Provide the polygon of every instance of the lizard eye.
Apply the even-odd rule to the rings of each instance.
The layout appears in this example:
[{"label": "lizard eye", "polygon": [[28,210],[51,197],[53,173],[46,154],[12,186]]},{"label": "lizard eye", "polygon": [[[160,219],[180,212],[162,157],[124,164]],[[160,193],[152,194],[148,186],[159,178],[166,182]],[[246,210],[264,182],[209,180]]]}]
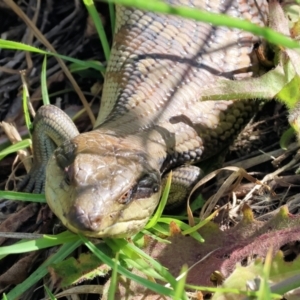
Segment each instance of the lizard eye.
[{"label": "lizard eye", "polygon": [[136,197],[143,198],[150,197],[152,193],[155,193],[159,191],[159,183],[157,180],[156,176],[150,176],[153,174],[149,174],[141,178],[137,185],[136,194],[138,194],[138,196]]},{"label": "lizard eye", "polygon": [[130,202],[133,189],[131,187],[131,189],[122,195],[118,201],[121,204],[126,204]]},{"label": "lizard eye", "polygon": [[156,173],[150,173],[150,174],[143,175],[136,185],[131,188],[119,198],[118,202],[121,204],[127,204],[132,201],[141,199],[145,198],[149,198],[160,190],[160,176]]},{"label": "lizard eye", "polygon": [[159,173],[155,172],[152,173],[149,173],[142,176],[135,187],[134,192],[134,199],[138,199],[149,198],[154,194],[160,191],[160,177]]}]

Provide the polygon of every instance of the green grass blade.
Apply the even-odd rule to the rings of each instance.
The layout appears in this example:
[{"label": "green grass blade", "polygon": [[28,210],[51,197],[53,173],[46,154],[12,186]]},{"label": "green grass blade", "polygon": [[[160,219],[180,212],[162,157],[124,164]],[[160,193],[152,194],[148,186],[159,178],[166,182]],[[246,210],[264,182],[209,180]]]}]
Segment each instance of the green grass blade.
[{"label": "green grass blade", "polygon": [[124,261],[128,263],[128,265],[137,269],[141,271],[148,276],[168,282],[174,287],[176,285],[176,281],[174,277],[168,272],[168,270],[150,256],[140,249],[133,244],[128,242],[123,239],[105,239],[105,241],[113,251],[122,253]]},{"label": "green grass blade", "polygon": [[186,265],[184,265],[181,270],[179,277],[180,278],[178,282],[177,283],[175,290],[174,300],[179,300],[188,299],[186,294],[185,291],[185,284],[187,276],[188,266]]},{"label": "green grass blade", "polygon": [[294,138],[295,134],[295,129],[292,127],[291,127],[286,130],[285,130],[281,136],[279,144],[280,144],[280,148],[284,150],[287,150],[289,145]]},{"label": "green grass blade", "polygon": [[115,15],[115,9],[113,3],[108,3],[109,7],[109,11],[111,24],[112,36],[114,35],[115,29],[115,20],[116,22]]},{"label": "green grass blade", "polygon": [[122,5],[127,6],[132,6],[141,9],[145,10],[149,10],[161,13],[179,15],[183,17],[205,22],[211,24],[215,26],[225,26],[231,28],[238,28],[245,31],[250,32],[254,34],[262,37],[268,41],[274,44],[290,48],[300,48],[300,46],[298,42],[275,31],[269,28],[265,27],[261,27],[250,22],[245,20],[241,20],[237,18],[230,17],[226,15],[222,14],[218,14],[193,8],[185,7],[175,7],[163,2],[156,1],[134,0],[106,0],[107,2],[111,2]]},{"label": "green grass blade", "polygon": [[0,198],[11,200],[26,201],[31,202],[46,203],[45,195],[43,194],[36,194],[20,192],[10,191],[0,191]]},{"label": "green grass blade", "polygon": [[41,79],[41,87],[43,102],[44,105],[50,104],[48,91],[47,84],[47,57],[45,54],[42,66]]},{"label": "green grass blade", "polygon": [[45,289],[47,296],[48,294],[49,299],[54,300],[56,300],[56,298],[52,293],[49,288],[45,285],[44,284],[44,289]]},{"label": "green grass blade", "polygon": [[272,298],[271,293],[271,290],[269,282],[270,277],[270,273],[272,262],[273,256],[272,252],[273,252],[271,247],[268,252],[266,256],[263,268],[263,273],[260,281],[259,292],[258,290],[257,300],[273,299]]},{"label": "green grass blade", "polygon": [[7,294],[7,298],[10,299],[14,299],[18,298],[23,295],[22,294],[36,283],[48,273],[48,266],[52,264],[57,263],[61,261],[69,255],[77,248],[81,245],[82,241],[78,240],[74,242],[69,242],[62,245],[60,249],[54,254],[51,256],[36,270],[20,284],[15,287]]},{"label": "green grass blade", "polygon": [[188,230],[190,230],[190,237],[191,236],[195,239],[201,243],[202,243],[205,241],[197,231],[191,230],[192,227],[185,223],[177,219],[171,218],[161,218],[160,217],[159,222],[163,223],[170,224],[172,221],[176,223],[177,226],[184,232],[185,232]]},{"label": "green grass blade", "polygon": [[32,128],[32,124],[30,118],[29,110],[28,105],[30,101],[29,94],[29,93],[26,82],[24,82],[23,75],[21,75],[23,84],[23,88],[22,99],[24,115],[25,119],[25,123],[30,135],[30,129]]},{"label": "green grass blade", "polygon": [[183,235],[187,235],[192,233],[198,230],[203,227],[213,219],[219,211],[217,210],[214,212],[209,216],[205,219],[201,221],[196,225],[187,229],[182,232]]},{"label": "green grass blade", "polygon": [[99,36],[103,49],[106,60],[107,61],[109,60],[110,52],[110,48],[103,26],[102,22],[96,9],[93,0],[83,0],[84,3],[89,13],[89,14],[93,20],[95,26]]},{"label": "green grass blade", "polygon": [[78,236],[68,231],[64,231],[66,232],[60,233],[61,234],[50,236],[52,235],[44,235],[44,237],[39,239],[33,240],[24,240],[12,245],[0,247],[0,258],[8,254],[19,254],[34,251],[43,249],[55,246],[66,243],[78,241]]},{"label": "green grass blade", "polygon": [[99,71],[104,74],[105,73],[105,69],[99,62],[95,62],[90,60],[86,61],[82,61],[68,56],[62,55],[48,51],[42,50],[38,48],[18,42],[0,39],[0,48],[4,49],[27,51],[44,55],[49,55],[53,56],[58,57],[67,61],[75,63],[82,66],[86,68],[92,68]]},{"label": "green grass blade", "polygon": [[159,205],[155,213],[151,218],[149,222],[146,224],[145,229],[148,229],[156,225],[156,224],[161,216],[166,205],[170,189],[171,185],[172,177],[172,172],[170,172],[167,180],[166,185],[164,189],[163,194],[160,201]]},{"label": "green grass blade", "polygon": [[114,267],[112,268],[112,272],[110,284],[108,292],[108,300],[114,300],[115,298],[117,283],[117,276],[119,256],[119,253],[116,253],[116,256],[114,260]]},{"label": "green grass blade", "polygon": [[[134,274],[125,268],[120,265],[119,265],[118,269],[118,273],[119,273],[134,281],[143,286],[159,294],[160,294],[171,297],[173,296],[173,291],[170,289],[162,286],[158,284],[141,277]],[[110,267],[113,268],[114,264],[113,260],[106,255],[97,248],[94,244],[87,240],[87,238],[81,235],[80,236],[81,238],[84,243],[99,259]]]},{"label": "green grass blade", "polygon": [[20,150],[31,146],[32,144],[32,143],[31,139],[25,139],[10,146],[1,151],[0,152],[0,160],[4,158],[6,156],[12,153],[16,152]]}]

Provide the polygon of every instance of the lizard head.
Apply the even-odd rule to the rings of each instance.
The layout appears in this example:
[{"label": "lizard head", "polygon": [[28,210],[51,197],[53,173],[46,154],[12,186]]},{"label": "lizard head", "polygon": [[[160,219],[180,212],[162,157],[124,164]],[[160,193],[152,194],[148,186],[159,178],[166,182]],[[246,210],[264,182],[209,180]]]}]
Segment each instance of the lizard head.
[{"label": "lizard head", "polygon": [[72,231],[92,237],[124,237],[132,235],[142,229],[155,209],[160,199],[161,179],[159,170],[151,167],[147,159],[147,155],[123,139],[93,131],[78,136],[62,145],[54,152],[47,166],[45,192],[47,201],[51,209],[60,219],[65,226]]}]

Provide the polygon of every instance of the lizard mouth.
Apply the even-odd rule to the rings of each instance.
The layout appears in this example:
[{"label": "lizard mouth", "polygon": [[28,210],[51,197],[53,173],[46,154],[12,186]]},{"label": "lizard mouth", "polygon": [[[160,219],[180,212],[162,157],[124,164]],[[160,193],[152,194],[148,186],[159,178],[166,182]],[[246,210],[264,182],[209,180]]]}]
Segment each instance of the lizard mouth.
[{"label": "lizard mouth", "polygon": [[92,215],[88,215],[81,209],[73,207],[70,211],[67,217],[68,223],[64,224],[71,230],[78,233],[82,233],[87,236],[96,237],[125,237],[133,234],[142,229],[148,221],[149,217],[137,216],[133,219],[121,221],[118,217],[118,213],[112,214],[107,218],[106,216]]}]

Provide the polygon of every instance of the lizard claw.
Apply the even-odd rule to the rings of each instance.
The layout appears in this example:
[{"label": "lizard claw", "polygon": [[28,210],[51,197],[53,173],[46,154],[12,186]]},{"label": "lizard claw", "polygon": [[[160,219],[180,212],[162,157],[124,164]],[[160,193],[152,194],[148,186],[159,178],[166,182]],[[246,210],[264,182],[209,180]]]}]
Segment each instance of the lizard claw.
[{"label": "lizard claw", "polygon": [[46,166],[42,165],[38,167],[33,166],[29,173],[27,174],[23,180],[19,183],[17,187],[17,191],[19,191],[38,194],[39,193],[44,193],[45,189],[45,174]]}]

